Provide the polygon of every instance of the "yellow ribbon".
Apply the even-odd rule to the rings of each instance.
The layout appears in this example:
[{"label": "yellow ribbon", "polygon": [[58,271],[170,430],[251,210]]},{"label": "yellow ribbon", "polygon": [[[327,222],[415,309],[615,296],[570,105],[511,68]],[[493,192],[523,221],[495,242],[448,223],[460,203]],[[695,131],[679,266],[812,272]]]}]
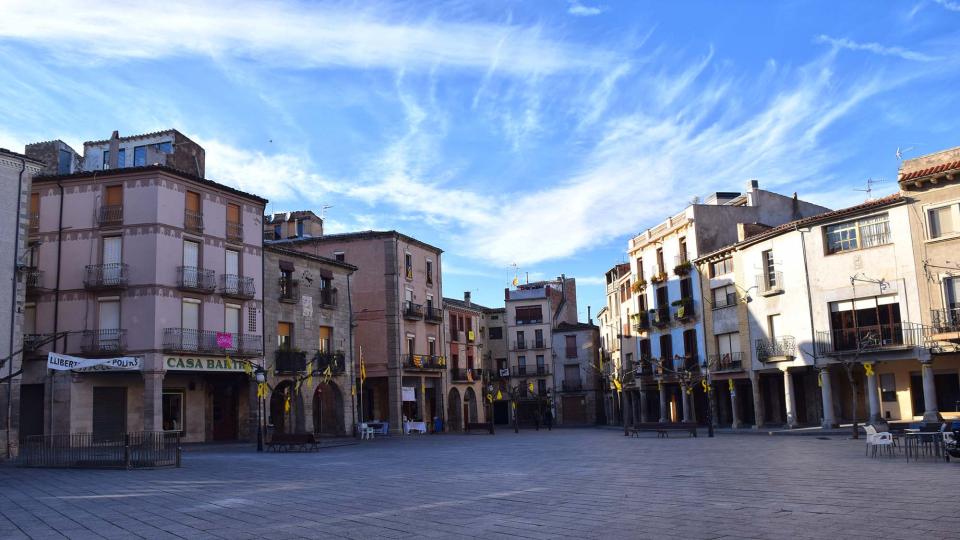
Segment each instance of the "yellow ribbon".
[{"label": "yellow ribbon", "polygon": [[287,396],[284,403],[284,411],[285,413],[289,413],[291,408],[289,395]]},{"label": "yellow ribbon", "polygon": [[871,363],[864,363],[863,365],[865,370],[866,376],[873,376],[874,374],[873,364]]},{"label": "yellow ribbon", "polygon": [[818,387],[820,387],[822,388],[823,379],[822,378],[822,372],[818,372]]},{"label": "yellow ribbon", "polygon": [[692,389],[691,387],[687,387],[686,389],[686,393],[689,395],[692,394]]},{"label": "yellow ribbon", "polygon": [[487,400],[491,403],[493,403],[493,398],[492,394],[488,393],[486,396]]},{"label": "yellow ribbon", "polygon": [[735,390],[734,389],[734,383],[733,379],[728,379],[728,389],[731,391]]},{"label": "yellow ribbon", "polygon": [[701,379],[701,384],[703,389],[705,393],[709,392],[709,388],[706,380],[705,379]]}]

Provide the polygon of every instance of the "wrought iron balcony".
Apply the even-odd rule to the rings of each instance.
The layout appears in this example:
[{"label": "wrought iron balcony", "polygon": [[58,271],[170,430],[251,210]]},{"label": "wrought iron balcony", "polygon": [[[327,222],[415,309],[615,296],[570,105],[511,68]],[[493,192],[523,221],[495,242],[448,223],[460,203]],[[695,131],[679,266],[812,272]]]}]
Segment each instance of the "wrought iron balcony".
[{"label": "wrought iron balcony", "polygon": [[711,371],[717,372],[732,371],[739,371],[743,370],[743,352],[729,352],[731,353],[715,354],[709,355],[709,364]]},{"label": "wrought iron balcony", "polygon": [[643,312],[636,314],[630,316],[633,322],[633,327],[634,331],[638,332],[642,332],[647,330],[650,326],[650,314],[647,312]]},{"label": "wrought iron balcony", "polygon": [[229,334],[230,344],[224,347],[218,340],[218,336],[225,333],[215,331],[184,328],[165,328],[163,338],[163,348],[165,352],[176,353],[186,353],[218,355],[227,355],[239,357],[262,355],[262,336],[249,334]]},{"label": "wrought iron balcony", "polygon": [[332,375],[337,375],[345,372],[345,355],[343,351],[328,352],[318,351],[314,358],[315,370],[322,374],[329,367]]},{"label": "wrought iron balcony", "polygon": [[101,226],[113,226],[122,225],[123,221],[123,205],[104,205],[99,208],[98,215],[98,224]]},{"label": "wrought iron balcony", "polygon": [[109,263],[111,264],[91,265],[86,265],[85,270],[84,285],[86,289],[91,290],[124,289],[128,287],[128,278],[129,268],[127,264],[121,263]]},{"label": "wrought iron balcony", "polygon": [[527,344],[525,340],[518,340],[520,341],[513,342],[513,347],[512,345],[511,349],[517,351],[522,351],[527,349]]},{"label": "wrought iron balcony", "polygon": [[482,370],[474,368],[475,369],[465,368],[451,368],[450,372],[451,374],[451,380],[455,382],[477,382],[482,381]]},{"label": "wrought iron balcony", "polygon": [[29,218],[29,233],[32,234],[39,232],[39,213],[31,212]]},{"label": "wrought iron balcony", "polygon": [[246,277],[230,274],[222,274],[220,277],[220,294],[225,297],[245,300],[249,300],[255,298],[255,292],[254,279],[251,277]]},{"label": "wrought iron balcony", "polygon": [[960,306],[948,309],[937,309],[931,310],[931,325],[935,333],[955,332],[960,331]]},{"label": "wrought iron balcony", "polygon": [[563,380],[561,384],[561,392],[580,392],[583,390],[583,386],[582,381],[578,380],[566,381],[568,380]]},{"label": "wrought iron balcony", "polygon": [[670,308],[667,306],[663,306],[650,310],[651,321],[654,326],[662,328],[671,324]]},{"label": "wrought iron balcony", "polygon": [[24,353],[28,354],[37,352],[44,345],[52,340],[53,334],[24,334],[23,337],[22,348]]},{"label": "wrought iron balcony", "polygon": [[188,266],[177,266],[177,285],[180,290],[204,293],[212,293],[216,290],[215,279],[215,274],[213,270],[206,270],[198,267]]},{"label": "wrought iron balcony", "polygon": [[511,368],[511,377],[522,377],[545,376],[550,374],[550,367],[545,364],[544,365],[524,366],[515,366]]},{"label": "wrought iron balcony", "polygon": [[838,354],[843,355],[918,347],[924,346],[925,338],[931,331],[919,324],[907,322],[901,322],[816,332],[816,345],[819,354]]},{"label": "wrought iron balcony", "polygon": [[429,370],[441,370],[445,368],[445,360],[442,356],[430,355],[425,355],[409,354],[404,357],[404,369]]},{"label": "wrought iron balcony", "polygon": [[403,307],[403,318],[410,320],[419,320],[423,319],[423,306],[419,304],[416,304],[410,301],[405,301]]},{"label": "wrought iron balcony", "polygon": [[674,318],[678,321],[687,322],[695,319],[694,301],[689,298],[683,298],[685,299],[678,300],[673,303],[674,311]]},{"label": "wrought iron balcony", "polygon": [[199,212],[184,210],[184,228],[188,231],[197,233],[202,232],[204,227],[203,222],[203,214]]},{"label": "wrought iron balcony", "polygon": [[443,319],[443,310],[440,308],[432,306],[427,306],[425,314],[425,321],[433,323],[442,323]]},{"label": "wrought iron balcony", "polygon": [[28,295],[37,294],[42,287],[44,272],[35,268],[28,268],[25,272],[25,280],[26,290]]},{"label": "wrought iron balcony", "polygon": [[320,288],[319,305],[324,308],[335,308],[338,303],[338,292],[336,288]]},{"label": "wrought iron balcony", "polygon": [[299,285],[298,280],[290,278],[282,277],[279,280],[279,301],[287,303],[299,303]]},{"label": "wrought iron balcony", "polygon": [[796,339],[792,336],[782,336],[774,339],[759,339],[755,340],[757,357],[760,362],[770,363],[774,362],[791,361],[796,357]]},{"label": "wrought iron balcony", "polygon": [[772,273],[764,273],[756,276],[756,285],[761,295],[770,295],[783,292],[783,281],[782,272],[777,271]]},{"label": "wrought iron balcony", "polygon": [[123,353],[126,349],[126,329],[102,329],[100,330],[87,330],[83,331],[81,345],[82,354],[93,355]]},{"label": "wrought iron balcony", "polygon": [[275,371],[278,373],[301,373],[306,371],[306,353],[302,351],[289,350],[285,349],[275,350]]},{"label": "wrought iron balcony", "polygon": [[226,221],[226,237],[227,241],[235,243],[242,243],[243,239],[243,224],[238,222]]}]

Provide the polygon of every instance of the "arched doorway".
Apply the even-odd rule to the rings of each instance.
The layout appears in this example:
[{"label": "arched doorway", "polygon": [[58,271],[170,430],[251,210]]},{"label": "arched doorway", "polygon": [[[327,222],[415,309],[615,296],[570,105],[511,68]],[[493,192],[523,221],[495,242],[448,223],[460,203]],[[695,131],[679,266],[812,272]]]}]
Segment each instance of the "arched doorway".
[{"label": "arched doorway", "polygon": [[468,387],[464,395],[464,417],[466,422],[475,423],[479,422],[478,413],[478,406],[476,394],[473,387]]},{"label": "arched doorway", "polygon": [[341,392],[334,382],[318,384],[313,395],[313,431],[323,435],[336,436],[345,434],[343,412],[343,400]]},{"label": "arched doorway", "polygon": [[[269,422],[273,427],[274,433],[289,433],[294,431],[294,417],[296,405],[295,402],[296,397],[292,385],[291,381],[282,381],[274,388],[270,398]],[[286,410],[285,401],[290,398],[290,409]]]},{"label": "arched doorway", "polygon": [[463,428],[462,419],[461,400],[459,390],[456,388],[451,388],[448,401],[449,405],[448,423],[451,430],[454,431],[459,431]]}]

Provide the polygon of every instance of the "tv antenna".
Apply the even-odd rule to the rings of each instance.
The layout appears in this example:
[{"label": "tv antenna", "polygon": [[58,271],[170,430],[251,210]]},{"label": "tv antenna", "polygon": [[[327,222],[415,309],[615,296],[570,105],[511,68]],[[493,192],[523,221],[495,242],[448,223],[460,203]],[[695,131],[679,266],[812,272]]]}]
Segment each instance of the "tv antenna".
[{"label": "tv antenna", "polygon": [[335,207],[332,205],[323,205],[320,210],[320,216],[321,220],[325,220],[326,214],[326,210]]},{"label": "tv antenna", "polygon": [[873,189],[873,185],[887,182],[883,179],[874,179],[871,177],[866,180],[866,189],[854,189],[857,191],[861,191],[867,193],[867,202],[873,199],[872,195]]},{"label": "tv antenna", "polygon": [[915,149],[917,147],[914,145],[908,146],[910,147],[904,148],[898,146],[895,153],[896,159],[902,162],[904,154]]}]

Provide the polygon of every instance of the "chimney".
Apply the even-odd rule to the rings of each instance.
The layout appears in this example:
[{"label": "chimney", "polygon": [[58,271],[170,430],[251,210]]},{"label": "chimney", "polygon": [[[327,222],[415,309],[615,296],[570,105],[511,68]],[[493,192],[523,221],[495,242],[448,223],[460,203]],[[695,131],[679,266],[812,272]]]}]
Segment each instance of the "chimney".
[{"label": "chimney", "polygon": [[756,197],[759,187],[759,183],[757,179],[752,179],[747,182],[746,189],[746,194],[748,198],[748,206],[757,206],[758,202]]},{"label": "chimney", "polygon": [[587,320],[588,324],[593,324],[592,322],[591,311],[591,307],[589,304],[587,307]]},{"label": "chimney", "polygon": [[464,294],[464,301],[467,306],[471,306],[471,292],[469,291],[465,291]]},{"label": "chimney", "polygon": [[108,164],[110,169],[115,169],[118,167],[119,141],[119,135],[117,130],[114,130],[109,141],[109,153]]}]

